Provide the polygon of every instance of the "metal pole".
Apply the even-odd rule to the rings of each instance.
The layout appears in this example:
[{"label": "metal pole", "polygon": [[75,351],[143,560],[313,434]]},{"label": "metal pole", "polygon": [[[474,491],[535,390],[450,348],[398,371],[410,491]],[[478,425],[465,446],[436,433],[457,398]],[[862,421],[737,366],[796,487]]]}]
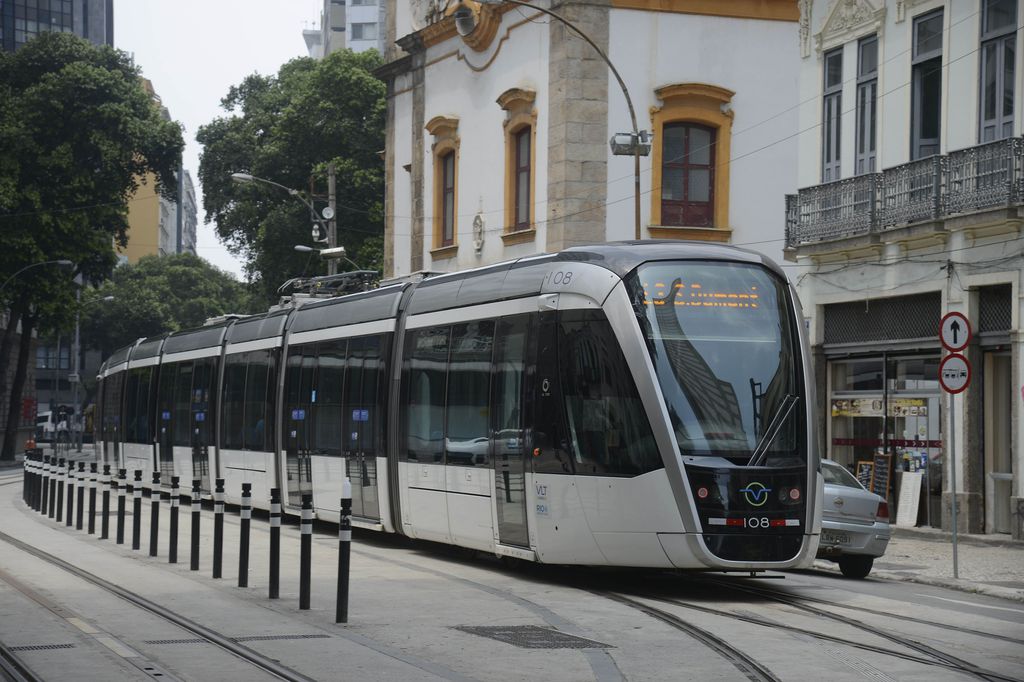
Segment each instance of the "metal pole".
[{"label": "metal pole", "polygon": [[76,530],[82,530],[84,525],[84,506],[86,486],[86,480],[85,463],[80,461],[78,464],[78,488],[76,504]]},{"label": "metal pole", "polygon": [[348,623],[348,606],[351,539],[352,535],[351,526],[351,483],[346,476],[343,485],[343,495],[340,502],[339,545],[336,610],[336,623]]},{"label": "metal pole", "polygon": [[[336,176],[334,163],[328,164],[328,200],[332,215],[328,222],[327,236],[328,240],[328,248],[335,248],[337,244],[336,223],[336,217],[333,213],[336,207]],[[328,275],[333,275],[337,273],[337,261],[333,258],[328,260]]]},{"label": "metal pole", "polygon": [[[76,320],[73,347],[72,348],[74,373],[76,377],[73,387],[73,410],[71,431],[74,435],[77,453],[82,451],[82,436],[81,429],[77,428],[79,424],[79,401],[80,371],[80,317],[81,281],[76,289]],[[80,274],[76,279],[80,279]],[[80,425],[84,427],[84,423]]]},{"label": "metal pole", "polygon": [[97,483],[97,472],[98,468],[96,462],[90,462],[89,493],[89,503],[88,534],[95,534],[96,507]]},{"label": "metal pole", "polygon": [[301,531],[300,546],[300,593],[299,606],[300,610],[308,610],[310,606],[311,545],[313,512],[311,494],[303,494],[302,498],[301,519],[300,527]]},{"label": "metal pole", "polygon": [[956,498],[957,492],[955,437],[956,425],[956,394],[950,394],[950,439],[951,497],[952,537],[953,561],[953,571],[954,579],[958,579],[958,539],[957,516],[957,502]]},{"label": "metal pole", "polygon": [[59,458],[58,463],[58,472],[56,492],[57,497],[55,510],[51,510],[50,516],[56,519],[58,524],[63,517],[63,504],[64,492],[66,484],[66,479],[65,458]]},{"label": "metal pole", "polygon": [[137,469],[134,473],[134,480],[131,489],[133,496],[133,505],[132,550],[139,550],[141,546],[141,523],[142,501],[142,470]]},{"label": "metal pole", "polygon": [[279,598],[281,517],[282,512],[280,492],[280,488],[271,488],[270,517],[270,535],[269,598],[274,599]]},{"label": "metal pole", "polygon": [[46,455],[43,458],[43,462],[41,482],[41,491],[40,502],[38,512],[45,514],[48,506],[49,498],[50,477],[51,465],[50,456]]},{"label": "metal pole", "polygon": [[110,465],[104,463],[103,472],[102,508],[101,517],[101,528],[100,539],[109,539],[109,528],[110,494],[111,487],[116,485],[111,475]]},{"label": "metal pole", "polygon": [[242,488],[240,512],[240,537],[238,583],[239,587],[248,587],[250,529],[252,508],[251,489],[251,483],[242,483]]},{"label": "metal pole", "polygon": [[214,534],[213,565],[212,576],[215,580],[221,578],[222,572],[223,544],[224,512],[224,479],[217,478],[214,496]]},{"label": "metal pole", "polygon": [[127,469],[119,469],[117,479],[114,484],[117,495],[117,511],[116,534],[116,544],[124,544],[125,528],[126,488],[130,488],[126,482]]},{"label": "metal pole", "polygon": [[200,533],[201,511],[201,479],[193,479],[193,483],[191,499],[191,545],[190,570],[195,571],[199,570]]},{"label": "metal pole", "polygon": [[179,506],[180,496],[179,486],[180,476],[172,476],[171,481],[171,490],[169,495],[170,507],[170,521],[168,563],[177,563],[177,553],[179,518]]},{"label": "metal pole", "polygon": [[73,515],[75,480],[76,480],[75,471],[75,462],[68,460],[68,467],[67,504],[66,526],[70,528],[73,524]]},{"label": "metal pole", "polygon": [[159,503],[161,494],[160,491],[160,472],[154,471],[152,474],[152,486],[150,494],[151,502],[151,518],[150,529],[149,556],[157,556],[158,552]]}]

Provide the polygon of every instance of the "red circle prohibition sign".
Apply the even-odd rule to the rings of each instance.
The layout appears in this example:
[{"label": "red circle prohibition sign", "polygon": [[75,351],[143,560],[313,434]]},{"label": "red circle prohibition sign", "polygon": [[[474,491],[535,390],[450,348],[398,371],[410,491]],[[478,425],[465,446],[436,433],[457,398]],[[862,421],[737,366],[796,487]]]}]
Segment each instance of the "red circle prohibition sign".
[{"label": "red circle prohibition sign", "polygon": [[[958,394],[966,390],[970,383],[972,370],[970,363],[965,356],[955,353],[945,356],[940,364],[938,373],[940,385],[945,392],[952,394]],[[950,377],[949,381],[954,381],[952,384],[948,383],[945,372],[947,363],[954,360],[963,362],[965,368],[954,378]],[[963,384],[959,386],[955,383],[956,379],[963,379]]]}]

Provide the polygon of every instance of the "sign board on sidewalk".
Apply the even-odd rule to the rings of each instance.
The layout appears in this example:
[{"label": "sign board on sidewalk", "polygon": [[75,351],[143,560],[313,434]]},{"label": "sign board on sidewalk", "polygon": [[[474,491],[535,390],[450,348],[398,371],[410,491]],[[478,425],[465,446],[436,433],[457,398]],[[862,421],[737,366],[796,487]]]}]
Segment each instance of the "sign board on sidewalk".
[{"label": "sign board on sidewalk", "polygon": [[866,489],[871,490],[873,477],[874,477],[874,463],[871,461],[856,461],[856,476],[858,480]]},{"label": "sign board on sidewalk", "polygon": [[968,346],[972,336],[971,326],[966,316],[958,312],[951,312],[944,315],[940,322],[939,337],[943,347],[954,353],[958,353]]},{"label": "sign board on sidewalk", "polygon": [[969,386],[971,375],[971,366],[964,356],[954,353],[947,356],[941,361],[939,369],[939,382],[943,390],[951,394],[957,394],[965,390]]},{"label": "sign board on sidewalk", "polygon": [[889,454],[876,453],[874,457],[871,491],[887,500],[890,485],[891,457]]},{"label": "sign board on sidewalk", "polygon": [[921,483],[924,472],[902,472],[900,479],[900,487],[898,497],[896,527],[916,527],[921,493]]}]

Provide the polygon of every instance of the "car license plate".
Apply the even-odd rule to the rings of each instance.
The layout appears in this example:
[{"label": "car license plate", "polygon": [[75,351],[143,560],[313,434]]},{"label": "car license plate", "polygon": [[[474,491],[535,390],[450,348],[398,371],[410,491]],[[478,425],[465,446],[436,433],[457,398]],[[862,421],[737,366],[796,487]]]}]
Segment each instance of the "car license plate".
[{"label": "car license plate", "polygon": [[849,544],[850,540],[848,533],[839,531],[823,530],[821,532],[821,542],[834,545],[840,545]]}]

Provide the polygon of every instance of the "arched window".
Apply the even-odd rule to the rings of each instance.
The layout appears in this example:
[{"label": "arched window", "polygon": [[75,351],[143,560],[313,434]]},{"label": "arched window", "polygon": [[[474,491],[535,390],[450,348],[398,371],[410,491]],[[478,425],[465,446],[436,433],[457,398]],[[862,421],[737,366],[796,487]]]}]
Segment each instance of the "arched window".
[{"label": "arched window", "polygon": [[425,127],[433,137],[432,151],[434,162],[433,185],[433,243],[430,256],[435,260],[455,257],[458,249],[457,237],[458,223],[458,157],[460,141],[458,135],[458,118],[438,116],[430,120]]},{"label": "arched window", "polygon": [[662,164],[662,224],[668,226],[713,227],[714,213],[713,208],[716,130],[707,126],[690,123],[671,123],[664,126],[662,136],[663,151]]},{"label": "arched window", "polygon": [[732,237],[729,222],[729,174],[731,133],[733,114],[731,107],[733,92],[717,86],[698,83],[683,83],[663,86],[654,92],[663,105],[650,110],[654,142],[652,153],[652,179],[650,236],[657,238],[695,239],[726,242]]},{"label": "arched window", "polygon": [[534,106],[535,94],[531,89],[513,88],[504,92],[497,100],[498,105],[507,112],[503,124],[505,131],[505,224],[502,238],[505,245],[516,244],[533,240],[535,235],[535,204],[536,146],[535,142],[537,113]]}]

